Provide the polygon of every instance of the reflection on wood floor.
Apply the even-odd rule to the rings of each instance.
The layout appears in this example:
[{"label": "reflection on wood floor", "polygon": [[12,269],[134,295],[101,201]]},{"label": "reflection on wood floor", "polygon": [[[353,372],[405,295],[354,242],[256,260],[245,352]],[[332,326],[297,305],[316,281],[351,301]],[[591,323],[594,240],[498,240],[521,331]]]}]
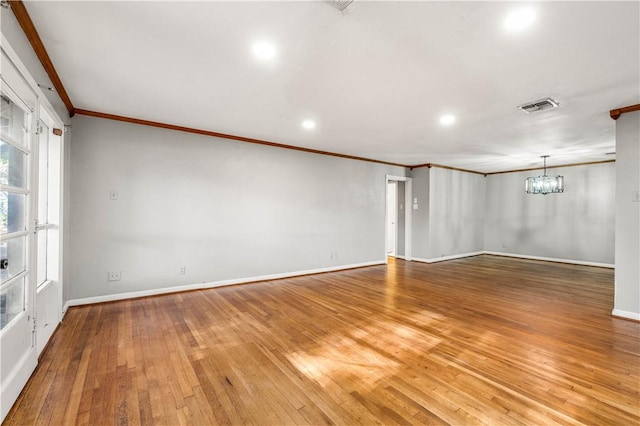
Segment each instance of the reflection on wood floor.
[{"label": "reflection on wood floor", "polygon": [[640,323],[612,318],[613,271],[609,269],[486,256],[429,264],[392,260],[389,265],[237,286],[71,308],[41,360],[39,366],[8,417],[5,424],[264,424],[529,424],[640,424]]}]

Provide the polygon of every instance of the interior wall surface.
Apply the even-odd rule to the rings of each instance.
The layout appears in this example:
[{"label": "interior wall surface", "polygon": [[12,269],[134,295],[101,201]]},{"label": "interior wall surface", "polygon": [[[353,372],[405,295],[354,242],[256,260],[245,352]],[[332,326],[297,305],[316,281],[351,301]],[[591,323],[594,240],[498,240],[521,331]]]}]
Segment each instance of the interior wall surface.
[{"label": "interior wall surface", "polygon": [[621,115],[616,122],[616,174],[617,184],[615,194],[616,213],[615,218],[615,281],[614,314],[640,320],[640,205],[638,192],[640,191],[640,111]]},{"label": "interior wall surface", "polygon": [[[71,162],[72,176],[70,298],[77,299],[187,285],[266,276],[385,261],[385,212],[386,174],[406,176],[405,168],[233,141],[85,116],[75,116],[73,120]],[[108,272],[121,272],[120,281],[108,281]]]},{"label": "interior wall surface", "polygon": [[406,207],[412,209],[412,218],[411,231],[412,235],[411,242],[412,246],[411,251],[412,258],[421,259],[425,259],[428,257],[429,235],[429,168],[425,167],[411,169],[412,187],[412,204]]},{"label": "interior wall surface", "polygon": [[434,259],[465,254],[482,252],[484,244],[485,195],[485,179],[483,175],[436,167],[430,169],[429,190],[429,232],[428,259]]},{"label": "interior wall surface", "polygon": [[564,193],[543,195],[526,193],[524,187],[526,177],[542,175],[543,170],[487,175],[487,205],[485,227],[485,251],[542,257],[564,260],[609,264],[614,264],[616,163],[597,164],[547,169],[547,176],[564,175]]}]

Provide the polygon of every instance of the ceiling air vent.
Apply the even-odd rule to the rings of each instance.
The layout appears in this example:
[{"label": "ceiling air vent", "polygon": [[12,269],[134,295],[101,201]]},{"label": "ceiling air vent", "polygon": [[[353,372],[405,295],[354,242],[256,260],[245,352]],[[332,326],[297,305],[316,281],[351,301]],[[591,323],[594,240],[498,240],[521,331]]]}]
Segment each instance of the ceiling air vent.
[{"label": "ceiling air vent", "polygon": [[341,11],[343,11],[355,0],[325,0],[325,2],[330,4],[334,7]]},{"label": "ceiling air vent", "polygon": [[558,107],[559,103],[550,98],[545,98],[547,99],[542,99],[537,101],[518,106],[518,110],[519,109],[527,113],[537,112]]}]

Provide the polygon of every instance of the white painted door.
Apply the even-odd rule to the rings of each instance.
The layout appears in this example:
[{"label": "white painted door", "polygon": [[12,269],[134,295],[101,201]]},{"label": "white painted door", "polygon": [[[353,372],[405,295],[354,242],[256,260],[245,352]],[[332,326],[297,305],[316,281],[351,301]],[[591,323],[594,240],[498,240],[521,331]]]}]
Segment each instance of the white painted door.
[{"label": "white painted door", "polygon": [[7,54],[3,44],[2,51],[1,76],[0,155],[0,310],[0,382],[1,392],[0,417],[4,418],[37,364],[37,354],[35,349],[34,312],[34,282],[32,278],[33,252],[33,212],[34,202],[32,194],[33,182],[33,144],[35,129],[34,113],[36,106],[36,96]]},{"label": "white painted door", "polygon": [[397,244],[397,182],[393,181],[387,182],[387,255],[392,256],[396,256]]},{"label": "white painted door", "polygon": [[60,242],[60,210],[62,127],[62,123],[57,123],[47,111],[41,107],[38,129],[37,206],[35,255],[36,309],[35,322],[37,350],[39,355],[51,337],[61,318],[62,298],[61,281],[59,276]]}]

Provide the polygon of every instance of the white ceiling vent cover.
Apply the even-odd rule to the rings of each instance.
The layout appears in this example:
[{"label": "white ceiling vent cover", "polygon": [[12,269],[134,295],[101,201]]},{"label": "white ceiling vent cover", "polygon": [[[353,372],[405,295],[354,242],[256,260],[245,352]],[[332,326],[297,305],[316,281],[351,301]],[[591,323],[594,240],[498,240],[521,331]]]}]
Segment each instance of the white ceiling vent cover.
[{"label": "white ceiling vent cover", "polygon": [[326,3],[330,4],[334,7],[341,11],[343,11],[355,0],[325,0]]},{"label": "white ceiling vent cover", "polygon": [[528,103],[517,107],[519,109],[527,113],[530,113],[555,108],[559,106],[558,102],[550,98],[545,98],[547,99],[542,99],[537,101]]}]

